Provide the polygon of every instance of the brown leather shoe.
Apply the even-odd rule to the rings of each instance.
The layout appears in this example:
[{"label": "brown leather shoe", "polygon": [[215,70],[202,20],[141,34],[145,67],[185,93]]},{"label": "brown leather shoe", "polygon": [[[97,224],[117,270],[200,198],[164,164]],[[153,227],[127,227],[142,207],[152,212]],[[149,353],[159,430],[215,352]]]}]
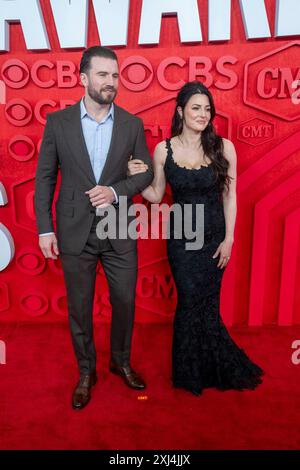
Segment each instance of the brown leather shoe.
[{"label": "brown leather shoe", "polygon": [[127,366],[123,367],[116,364],[111,360],[109,366],[110,372],[111,372],[122,377],[124,381],[127,386],[134,389],[141,390],[146,388],[146,385],[142,378],[129,366]]},{"label": "brown leather shoe", "polygon": [[79,410],[84,408],[89,402],[91,398],[91,387],[97,383],[97,377],[96,372],[89,375],[80,375],[80,379],[75,388],[72,397],[72,405],[73,409]]}]

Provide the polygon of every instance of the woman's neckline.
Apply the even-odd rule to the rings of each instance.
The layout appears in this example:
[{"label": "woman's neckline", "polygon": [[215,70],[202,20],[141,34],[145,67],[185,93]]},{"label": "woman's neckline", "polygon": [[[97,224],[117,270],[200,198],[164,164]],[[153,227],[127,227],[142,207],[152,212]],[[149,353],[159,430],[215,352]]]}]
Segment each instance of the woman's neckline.
[{"label": "woman's neckline", "polygon": [[203,168],[207,168],[211,166],[212,166],[212,161],[210,164],[204,165],[199,165],[201,166],[196,168],[190,167],[191,168],[181,165],[179,165],[176,161],[173,156],[173,152],[174,153],[172,148],[171,139],[169,139],[169,143],[171,152],[171,158],[174,164],[179,168],[189,171],[199,171],[203,169]]}]

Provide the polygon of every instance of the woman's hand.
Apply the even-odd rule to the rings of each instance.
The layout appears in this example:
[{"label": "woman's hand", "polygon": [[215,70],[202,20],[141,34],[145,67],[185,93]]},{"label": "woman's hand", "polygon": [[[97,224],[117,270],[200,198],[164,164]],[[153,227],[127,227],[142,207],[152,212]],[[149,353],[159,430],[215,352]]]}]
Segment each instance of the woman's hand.
[{"label": "woman's hand", "polygon": [[128,170],[127,172],[128,176],[132,176],[137,174],[146,172],[148,169],[148,165],[143,162],[142,160],[136,159],[130,159],[128,162]]},{"label": "woman's hand", "polygon": [[221,269],[225,268],[227,265],[229,261],[231,254],[232,247],[233,243],[233,241],[228,240],[224,239],[223,242],[221,242],[213,256],[213,258],[216,258],[219,254],[220,256],[219,261],[217,266]]}]

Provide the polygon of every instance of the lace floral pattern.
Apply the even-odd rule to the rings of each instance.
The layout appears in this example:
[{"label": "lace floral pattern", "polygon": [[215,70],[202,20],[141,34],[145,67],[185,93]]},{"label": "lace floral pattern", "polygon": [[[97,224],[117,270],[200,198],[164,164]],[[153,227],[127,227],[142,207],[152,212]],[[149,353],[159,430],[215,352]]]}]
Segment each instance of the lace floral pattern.
[{"label": "lace floral pattern", "polygon": [[[171,236],[167,243],[167,251],[170,264],[177,290],[178,301],[174,319],[173,353],[173,365],[172,378],[174,386],[187,389],[198,396],[204,388],[215,387],[221,390],[235,389],[239,390],[248,389],[254,389],[261,381],[262,369],[251,361],[243,350],[239,348],[230,336],[221,318],[219,308],[221,283],[224,270],[217,267],[218,258],[212,259],[213,255],[225,235],[225,221],[222,201],[214,170],[213,165],[203,166],[197,169],[190,169],[179,166],[173,158],[171,143],[167,139],[166,144],[168,150],[165,166],[166,178],[171,187],[174,201],[182,205],[188,203],[193,205],[204,204],[204,246],[199,250],[185,250],[186,239],[173,239],[173,225],[171,220],[170,229]],[[193,220],[194,228],[197,220]]]}]

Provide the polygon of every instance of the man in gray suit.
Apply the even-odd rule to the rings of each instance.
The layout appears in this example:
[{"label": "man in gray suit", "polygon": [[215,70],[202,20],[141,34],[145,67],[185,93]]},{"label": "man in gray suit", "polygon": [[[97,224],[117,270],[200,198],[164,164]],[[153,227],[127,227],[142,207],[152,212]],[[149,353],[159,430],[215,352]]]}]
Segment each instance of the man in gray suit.
[{"label": "man in gray suit", "polygon": [[[40,247],[45,257],[55,259],[60,255],[66,285],[70,326],[73,345],[79,367],[80,377],[72,396],[73,409],[82,409],[91,399],[91,388],[96,382],[96,356],[93,335],[93,322],[92,315],[97,263],[100,259],[108,281],[112,308],[110,371],[121,376],[127,385],[134,389],[146,388],[143,379],[131,368],[130,361],[131,340],[133,327],[137,264],[136,239],[99,239],[95,230],[100,219],[99,207],[113,204],[117,212],[119,196],[127,196],[128,206],[132,204],[131,198],[145,189],[153,179],[151,159],[146,145],[143,125],[140,119],[114,104],[118,88],[119,73],[117,55],[110,49],[96,45],[84,51],[80,65],[80,77],[86,93],[80,102],[61,111],[48,115],[37,166],[35,193],[35,205]],[[127,177],[127,164],[131,155],[143,160],[148,166],[148,172]],[[51,208],[59,169],[61,174],[61,185],[56,205],[57,239],[54,231]]]}]

